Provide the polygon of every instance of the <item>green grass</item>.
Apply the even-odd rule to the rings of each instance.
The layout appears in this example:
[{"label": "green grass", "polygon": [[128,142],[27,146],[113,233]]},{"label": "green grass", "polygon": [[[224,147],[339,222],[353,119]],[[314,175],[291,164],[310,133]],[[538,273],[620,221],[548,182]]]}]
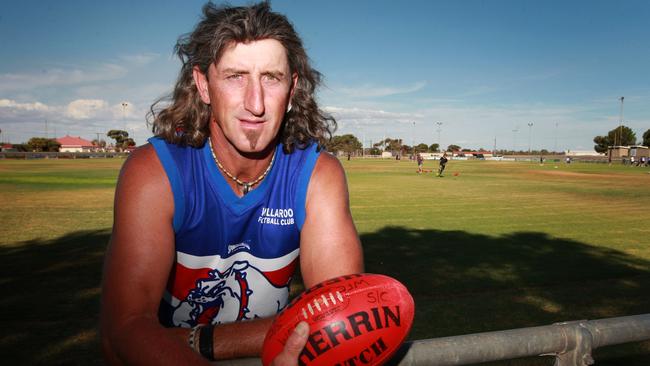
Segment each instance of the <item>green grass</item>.
[{"label": "green grass", "polygon": [[[480,161],[450,161],[444,177],[438,178],[431,173],[418,175],[413,161],[354,160],[342,162],[347,172],[353,216],[363,243],[367,272],[390,274],[405,283],[416,299],[416,321],[410,339],[419,339],[550,324],[559,321],[600,318],[650,313],[650,178],[649,169],[581,163],[567,165]],[[97,331],[102,259],[111,232],[114,185],[123,159],[0,161],[0,289],[3,295],[0,299],[0,358],[12,364],[101,364]],[[596,353],[598,365],[650,364],[650,347],[643,343],[610,348]],[[436,167],[431,161],[425,161],[426,170]],[[550,364],[536,359],[526,364]]]}]

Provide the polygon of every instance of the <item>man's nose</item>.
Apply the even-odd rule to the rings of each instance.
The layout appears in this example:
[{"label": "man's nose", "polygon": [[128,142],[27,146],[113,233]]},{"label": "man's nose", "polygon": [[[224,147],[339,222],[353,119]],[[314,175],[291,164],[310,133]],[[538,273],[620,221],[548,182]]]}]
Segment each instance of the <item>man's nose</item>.
[{"label": "man's nose", "polygon": [[245,109],[251,113],[256,116],[260,116],[264,114],[264,92],[260,81],[252,78],[247,84],[245,96],[244,105]]}]

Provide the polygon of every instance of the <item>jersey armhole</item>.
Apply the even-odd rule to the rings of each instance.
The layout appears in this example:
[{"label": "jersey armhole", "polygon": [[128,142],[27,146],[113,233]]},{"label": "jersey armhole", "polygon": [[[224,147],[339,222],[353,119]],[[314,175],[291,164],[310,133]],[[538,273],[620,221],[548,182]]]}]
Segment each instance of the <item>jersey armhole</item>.
[{"label": "jersey armhole", "polygon": [[308,186],[317,160],[320,155],[320,152],[316,151],[318,146],[316,143],[312,143],[312,145],[307,148],[305,161],[298,178],[298,183],[296,193],[296,222],[299,230],[302,230],[306,217],[306,198]]},{"label": "jersey armhole", "polygon": [[183,224],[185,213],[185,204],[182,181],[176,164],[164,140],[157,138],[150,138],[148,141],[152,144],[161,163],[165,171],[172,190],[174,201],[173,228],[175,233],[177,233]]}]

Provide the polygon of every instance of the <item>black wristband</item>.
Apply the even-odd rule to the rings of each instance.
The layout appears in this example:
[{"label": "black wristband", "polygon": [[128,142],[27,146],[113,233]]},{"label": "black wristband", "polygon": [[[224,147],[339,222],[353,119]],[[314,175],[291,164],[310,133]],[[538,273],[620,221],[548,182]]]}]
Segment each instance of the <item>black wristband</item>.
[{"label": "black wristband", "polygon": [[215,361],[213,349],[213,335],[214,325],[206,325],[200,329],[199,338],[199,351],[201,355],[211,361]]}]

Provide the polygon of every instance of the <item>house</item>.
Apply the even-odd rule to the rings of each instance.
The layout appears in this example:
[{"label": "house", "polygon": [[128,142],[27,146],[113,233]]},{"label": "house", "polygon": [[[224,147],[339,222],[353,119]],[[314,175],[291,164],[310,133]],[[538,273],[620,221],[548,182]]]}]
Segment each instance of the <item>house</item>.
[{"label": "house", "polygon": [[650,157],[650,148],[646,146],[640,146],[636,145],[638,146],[630,146],[629,153],[631,157],[638,157],[636,158],[645,157]]},{"label": "house", "polygon": [[91,141],[84,139],[80,137],[75,137],[67,135],[60,138],[56,138],[56,140],[61,146],[59,150],[61,152],[91,152],[95,151],[97,147],[93,145]]},{"label": "house", "polygon": [[16,151],[13,147],[13,145],[8,143],[0,143],[0,152],[11,152]]},{"label": "house", "polygon": [[636,146],[610,146],[608,149],[608,156],[610,156],[610,159],[614,158],[641,157],[650,157],[650,150],[648,147],[635,145]]}]

